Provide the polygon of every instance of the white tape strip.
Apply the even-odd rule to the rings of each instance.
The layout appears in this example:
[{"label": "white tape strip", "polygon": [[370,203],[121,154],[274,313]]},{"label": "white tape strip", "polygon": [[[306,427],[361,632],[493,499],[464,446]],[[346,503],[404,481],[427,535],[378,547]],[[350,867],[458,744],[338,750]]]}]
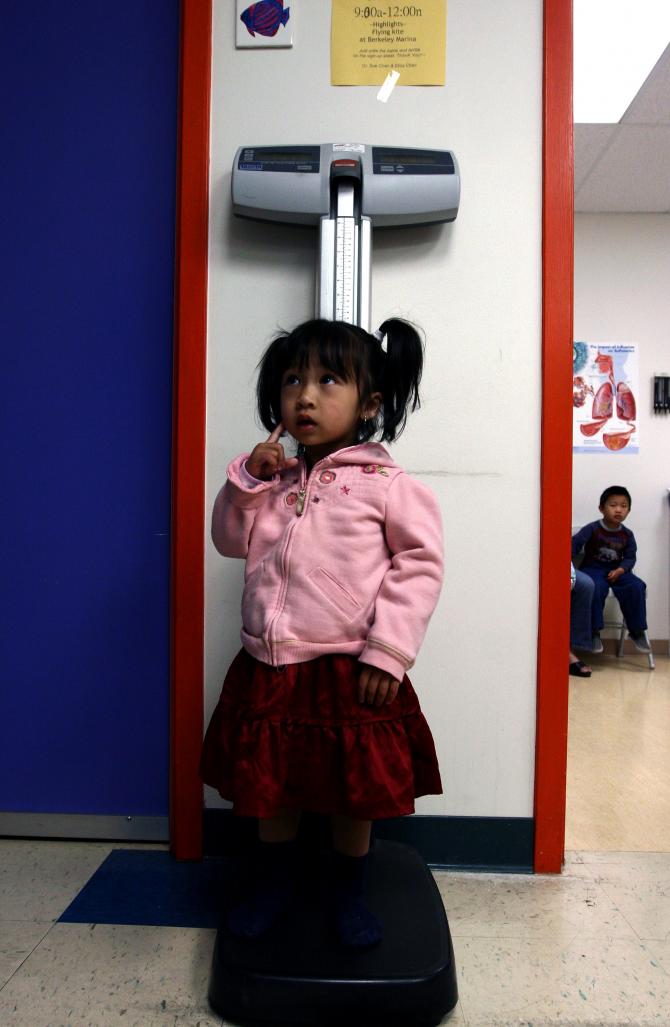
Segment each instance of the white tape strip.
[{"label": "white tape strip", "polygon": [[401,74],[394,70],[388,74],[381,87],[377,95],[377,100],[381,102],[386,103],[398,80]]}]

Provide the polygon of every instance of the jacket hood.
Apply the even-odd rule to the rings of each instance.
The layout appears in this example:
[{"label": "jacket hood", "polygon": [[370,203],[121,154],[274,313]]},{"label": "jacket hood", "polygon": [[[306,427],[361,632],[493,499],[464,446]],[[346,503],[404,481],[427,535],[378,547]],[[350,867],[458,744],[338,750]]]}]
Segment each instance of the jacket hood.
[{"label": "jacket hood", "polygon": [[344,448],[333,453],[318,462],[331,465],[363,465],[374,464],[387,467],[397,467],[396,463],[385,448],[380,444],[367,442]]}]

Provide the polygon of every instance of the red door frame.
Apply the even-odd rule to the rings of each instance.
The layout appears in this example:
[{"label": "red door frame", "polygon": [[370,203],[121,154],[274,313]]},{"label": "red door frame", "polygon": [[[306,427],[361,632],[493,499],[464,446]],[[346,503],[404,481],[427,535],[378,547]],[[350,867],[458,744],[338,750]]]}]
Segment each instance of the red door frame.
[{"label": "red door frame", "polygon": [[[205,405],[208,255],[208,195],[212,0],[182,0],[179,169],[178,179],[173,470],[172,659],[171,838],[173,851],[178,859],[199,859],[202,853],[202,789],[197,770],[203,723]],[[570,382],[571,377],[573,233],[572,64],[572,0],[544,0],[543,201],[542,436],[536,770],[535,781],[535,871],[559,873],[563,856],[567,746],[567,682],[565,662],[568,645],[569,600],[566,562],[571,516],[571,433]]]},{"label": "red door frame", "polygon": [[204,630],[204,547],[207,303],[212,0],[181,0],[181,46],[176,233],[175,338],[173,409],[172,577],[170,832],[172,850],[178,859],[200,859],[202,854],[202,785],[197,774],[203,724]]},{"label": "red door frame", "polygon": [[568,712],[568,680],[565,661],[569,646],[569,603],[568,570],[572,498],[572,411],[571,404],[574,246],[572,73],[573,61],[571,0],[544,0],[543,157],[542,386],[540,554],[535,790],[535,845],[534,866],[535,872],[560,873],[564,852]]}]

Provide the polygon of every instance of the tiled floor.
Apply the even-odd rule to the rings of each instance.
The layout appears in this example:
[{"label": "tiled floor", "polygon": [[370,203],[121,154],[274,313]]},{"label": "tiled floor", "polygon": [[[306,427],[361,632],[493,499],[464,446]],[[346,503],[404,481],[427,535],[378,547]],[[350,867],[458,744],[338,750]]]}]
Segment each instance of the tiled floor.
[{"label": "tiled floor", "polygon": [[[460,1002],[446,1024],[486,1027],[577,1027],[581,1025],[670,1025],[670,854],[572,853],[561,877],[436,873],[453,935],[460,992]],[[214,934],[212,930],[54,923],[111,848],[101,844],[0,841],[0,1024],[4,1027],[163,1027],[209,1027],[222,1022],[207,1009],[206,991]]]},{"label": "tiled floor", "polygon": [[656,657],[656,669],[651,672],[643,654],[618,658],[611,656],[593,656],[589,660],[593,675],[588,679],[570,678],[570,706],[567,800],[566,848],[570,850],[670,851],[670,657]]},{"label": "tiled floor", "polygon": [[[630,1027],[670,1026],[670,852],[571,851],[561,877],[435,873],[452,929],[461,1001],[445,1023],[459,1027]],[[214,931],[207,929],[97,925],[55,922],[111,850],[108,844],[0,840],[0,1027],[211,1027],[223,1022],[208,1009],[206,994]],[[633,660],[623,668],[610,658],[594,662],[592,682],[572,681],[568,837],[595,840],[603,849],[620,847],[636,805],[642,808],[632,834],[635,848],[664,846],[665,834],[644,835],[660,815],[668,822],[666,806],[670,728],[670,661],[661,659],[653,678]],[[627,806],[617,815],[615,797],[633,771],[642,785],[626,797]],[[588,779],[592,784],[580,790],[575,784]],[[611,821],[622,825],[619,836]]]}]

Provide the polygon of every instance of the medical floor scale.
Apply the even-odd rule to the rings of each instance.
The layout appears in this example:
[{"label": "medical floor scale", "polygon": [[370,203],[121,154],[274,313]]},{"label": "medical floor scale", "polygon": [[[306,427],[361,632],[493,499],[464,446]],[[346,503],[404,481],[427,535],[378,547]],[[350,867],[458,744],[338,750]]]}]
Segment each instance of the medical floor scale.
[{"label": "medical floor scale", "polygon": [[448,924],[437,885],[420,855],[414,848],[397,842],[374,842],[365,901],[383,922],[384,936],[380,945],[364,950],[345,949],[335,934],[329,885],[331,879],[328,852],[311,853],[293,905],[266,935],[254,941],[239,940],[222,925],[217,932],[209,990],[210,1006],[229,1023],[314,1025],[331,1027],[435,1027],[456,1004],[458,998],[453,949]]},{"label": "medical floor scale", "polygon": [[[214,951],[209,990],[210,1006],[230,1023],[317,1025],[321,1027],[435,1027],[456,1004],[458,995],[451,935],[439,891],[421,855],[409,845],[388,841],[374,841],[365,900],[385,925],[382,944],[367,950],[346,950],[336,937],[333,926],[327,854],[315,848],[309,854],[294,905],[263,938],[248,942],[234,937],[225,926],[227,909],[223,909]],[[460,180],[457,162],[451,151],[398,148],[353,143],[266,147],[242,146],[235,155],[232,179],[233,210],[237,216],[319,227],[319,247],[316,295],[316,317],[354,323],[370,331],[372,228],[423,225],[454,221],[459,208]],[[239,898],[239,886],[232,875],[226,889],[231,903]]]}]

